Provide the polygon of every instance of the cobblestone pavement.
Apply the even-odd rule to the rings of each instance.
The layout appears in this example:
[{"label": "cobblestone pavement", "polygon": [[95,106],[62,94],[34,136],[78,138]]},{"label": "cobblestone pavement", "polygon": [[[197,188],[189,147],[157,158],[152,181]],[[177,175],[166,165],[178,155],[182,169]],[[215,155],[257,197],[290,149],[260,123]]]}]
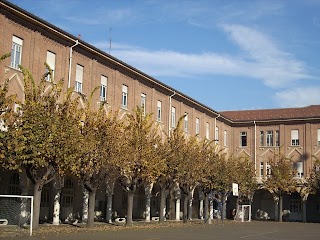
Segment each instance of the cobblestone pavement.
[{"label": "cobblestone pavement", "polygon": [[0,234],[0,240],[7,239],[53,240],[114,240],[138,240],[142,239],[147,240],[180,240],[182,239],[189,240],[193,239],[198,240],[231,240],[235,239],[252,240],[307,240],[320,239],[320,224],[314,223],[289,223],[267,222],[260,222],[256,221],[248,223],[242,223],[231,221],[226,221],[223,223],[219,222],[215,222],[211,225],[205,225],[198,222],[194,222],[186,224],[173,222],[168,222],[163,224],[153,223],[152,224],[140,223],[136,224],[132,227],[128,227],[105,224],[99,224],[93,229],[87,229],[83,227],[67,226],[53,226],[49,225],[41,227],[35,231],[33,237],[23,236],[13,236],[14,234],[5,236]]}]

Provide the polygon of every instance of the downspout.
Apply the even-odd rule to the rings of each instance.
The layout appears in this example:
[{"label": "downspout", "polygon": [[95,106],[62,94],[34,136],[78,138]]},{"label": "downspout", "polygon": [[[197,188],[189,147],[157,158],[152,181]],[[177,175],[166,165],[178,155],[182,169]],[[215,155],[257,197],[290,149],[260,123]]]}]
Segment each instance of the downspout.
[{"label": "downspout", "polygon": [[172,95],[169,96],[169,112],[168,127],[168,136],[170,136],[170,130],[171,120],[171,116],[172,108],[171,110],[172,106],[172,97],[177,94],[176,93],[175,90]]},{"label": "downspout", "polygon": [[256,122],[255,120],[253,121],[254,125],[254,161],[255,165],[254,163],[255,169],[255,174],[257,174],[256,172],[257,168],[256,163],[256,148],[257,144],[256,140],[257,142],[256,135]]},{"label": "downspout", "polygon": [[68,89],[70,88],[71,82],[71,72],[72,62],[72,58],[73,48],[79,44],[79,40],[77,39],[74,45],[70,47],[69,58],[69,63],[68,78]]}]

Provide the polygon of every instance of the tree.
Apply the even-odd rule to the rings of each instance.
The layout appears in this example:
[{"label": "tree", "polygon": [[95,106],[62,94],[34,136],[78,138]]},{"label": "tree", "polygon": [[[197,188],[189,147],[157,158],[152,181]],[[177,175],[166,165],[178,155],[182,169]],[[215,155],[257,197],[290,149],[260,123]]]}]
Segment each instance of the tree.
[{"label": "tree", "polygon": [[201,160],[200,162],[202,171],[201,177],[199,181],[202,190],[204,194],[204,220],[205,224],[211,224],[211,217],[209,213],[209,205],[212,200],[210,197],[214,188],[215,188],[215,178],[216,164],[219,159],[219,154],[221,154],[221,149],[219,152],[218,147],[218,145],[214,144],[213,140],[212,142],[207,140],[200,156]]},{"label": "tree", "polygon": [[320,159],[314,157],[315,160],[311,170],[310,175],[305,184],[308,189],[308,192],[312,193],[316,193],[316,192],[320,191]]},{"label": "tree", "polygon": [[293,166],[291,159],[285,156],[279,148],[279,151],[274,153],[273,158],[269,159],[271,170],[271,174],[263,183],[264,187],[271,192],[279,203],[278,219],[280,223],[282,220],[282,216],[283,194],[286,193],[290,193],[296,190],[297,183],[295,179],[296,172]]},{"label": "tree", "polygon": [[[160,213],[163,213],[164,211],[166,199],[166,191],[170,189],[173,191],[177,191],[177,189],[180,189],[179,183],[178,176],[182,174],[178,173],[181,171],[180,166],[183,161],[183,153],[185,148],[186,140],[185,135],[181,127],[181,125],[185,116],[181,116],[178,121],[176,128],[170,131],[170,133],[167,137],[164,143],[165,161],[166,167],[164,172],[160,176],[158,180],[160,187]],[[162,222],[165,220],[163,214],[160,214],[159,221]],[[180,208],[175,210],[180,212]],[[175,199],[171,199],[172,202]]]},{"label": "tree", "polygon": [[235,175],[235,180],[234,180],[238,185],[238,192],[237,207],[242,199],[247,199],[251,202],[252,202],[254,193],[258,186],[256,179],[254,164],[250,159],[246,158],[237,158],[235,162],[235,172],[234,177]]},{"label": "tree", "polygon": [[28,70],[21,67],[24,78],[24,91],[25,97],[24,101],[20,103],[19,111],[15,116],[15,120],[12,124],[8,125],[8,136],[10,140],[7,142],[8,156],[3,165],[8,169],[12,169],[25,170],[28,177],[34,185],[34,213],[33,218],[34,228],[38,227],[39,221],[40,206],[42,187],[51,181],[56,173],[63,175],[68,165],[75,160],[75,156],[77,140],[79,136],[77,126],[79,122],[78,116],[76,113],[78,102],[71,99],[71,90],[63,97],[62,92],[63,80],[55,84],[45,80],[46,74],[37,86]]},{"label": "tree", "polygon": [[[12,116],[14,113],[12,108],[14,103],[15,99],[16,96],[12,95],[8,96],[8,79],[6,79],[0,86],[0,117],[1,115],[0,124],[0,166],[5,163],[5,159],[7,155],[8,151],[6,142],[8,141],[7,130],[7,125],[10,125],[10,121],[12,120]],[[0,62],[1,62],[5,59],[10,56],[10,54],[6,54],[0,57]]]},{"label": "tree", "polygon": [[96,192],[103,183],[106,182],[107,177],[118,174],[116,170],[115,163],[116,160],[121,153],[121,140],[123,133],[123,123],[118,119],[118,115],[111,112],[107,113],[102,104],[98,111],[93,110],[90,103],[92,102],[92,94],[90,100],[85,102],[87,103],[85,109],[83,109],[82,122],[80,126],[81,138],[79,139],[78,160],[71,167],[71,172],[79,178],[85,188],[89,193],[89,202],[87,228],[93,227],[94,221],[94,212]]},{"label": "tree", "polygon": [[179,170],[177,175],[177,179],[184,194],[185,195],[184,202],[183,220],[186,222],[192,218],[192,203],[194,190],[198,186],[200,181],[202,177],[203,171],[201,162],[202,160],[201,155],[203,151],[206,146],[206,140],[200,142],[197,136],[189,137],[185,143],[182,153],[183,155],[182,161],[180,161],[178,166]]},{"label": "tree", "polygon": [[218,202],[221,206],[221,217],[222,221],[224,221],[226,213],[226,201],[228,197],[232,192],[232,183],[234,183],[235,182],[236,168],[235,168],[237,160],[238,159],[233,156],[227,156],[227,154],[223,153],[218,155],[217,162],[216,160],[214,168],[213,185],[214,183],[213,192],[213,199]]},{"label": "tree", "polygon": [[121,175],[121,185],[127,193],[128,197],[127,220],[126,224],[129,226],[133,223],[132,219],[133,199],[134,194],[138,186],[144,184],[150,184],[155,182],[161,174],[165,166],[165,159],[160,155],[159,156],[157,148],[161,143],[161,138],[158,133],[151,114],[144,114],[142,108],[137,107],[132,114],[128,114],[126,119],[124,136],[125,150],[121,155],[121,160],[118,164]]}]

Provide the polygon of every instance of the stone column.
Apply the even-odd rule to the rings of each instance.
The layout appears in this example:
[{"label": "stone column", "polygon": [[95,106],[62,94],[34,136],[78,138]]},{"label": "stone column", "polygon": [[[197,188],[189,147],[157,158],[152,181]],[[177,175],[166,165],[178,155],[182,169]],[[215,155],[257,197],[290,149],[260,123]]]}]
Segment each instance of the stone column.
[{"label": "stone column", "polygon": [[54,181],[53,185],[55,192],[54,202],[53,217],[53,225],[59,225],[60,223],[60,199],[62,190],[64,183],[64,178],[60,176],[56,175]]},{"label": "stone column", "polygon": [[214,211],[213,200],[211,199],[209,199],[209,207],[210,205],[209,211],[209,215],[211,216],[209,216],[211,220],[214,218]]},{"label": "stone column", "polygon": [[199,190],[199,202],[200,200],[199,205],[199,217],[202,221],[204,218],[204,206],[203,208],[204,204],[204,194],[202,190]]},{"label": "stone column", "polygon": [[153,183],[149,184],[145,186],[146,204],[145,215],[145,220],[146,222],[150,222],[151,216],[151,194],[153,186]]},{"label": "stone column", "polygon": [[274,198],[275,208],[275,221],[279,221],[279,197],[278,197],[274,195],[273,198]]},{"label": "stone column", "polygon": [[89,198],[89,194],[88,190],[83,187],[83,202],[82,217],[82,222],[87,222],[88,218],[88,210]]},{"label": "stone column", "polygon": [[176,204],[175,209],[175,219],[176,221],[180,221],[180,217],[181,205],[180,206],[181,200],[181,196],[180,189],[178,188],[176,188],[175,195],[175,201],[176,199],[175,206]]},{"label": "stone column", "polygon": [[53,223],[51,224],[55,225],[59,225],[60,223],[60,198],[62,189],[56,189],[55,192],[54,202],[53,219]]}]

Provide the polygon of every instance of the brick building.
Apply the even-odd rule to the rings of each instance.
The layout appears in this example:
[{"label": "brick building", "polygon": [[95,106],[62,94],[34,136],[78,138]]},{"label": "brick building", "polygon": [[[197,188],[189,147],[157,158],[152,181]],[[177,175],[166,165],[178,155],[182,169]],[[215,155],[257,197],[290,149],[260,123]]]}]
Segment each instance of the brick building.
[{"label": "brick building", "polygon": [[[4,60],[0,66],[0,80],[9,79],[9,92],[17,94],[23,100],[23,85],[21,71],[17,68],[20,64],[33,74],[34,79],[40,79],[46,71],[44,61],[48,63],[53,71],[55,79],[65,79],[64,89],[74,88],[74,92],[88,95],[95,87],[100,86],[100,91],[96,92],[94,98],[98,106],[100,102],[106,100],[108,109],[119,110],[122,116],[128,111],[143,103],[146,112],[152,112],[155,121],[159,122],[161,130],[168,132],[174,127],[180,116],[187,114],[184,125],[186,133],[192,135],[198,134],[203,137],[213,140],[227,151],[237,156],[244,156],[249,158],[254,162],[258,179],[266,177],[269,170],[268,158],[282,145],[286,155],[292,158],[298,171],[297,178],[303,179],[308,176],[313,162],[313,156],[320,158],[320,105],[298,108],[218,112],[206,106],[125,63],[49,23],[6,1],[0,0],[0,56],[11,52],[11,58]],[[320,201],[319,195],[305,195],[296,193],[285,197],[283,208],[290,212],[290,219],[297,221],[320,221]],[[83,195],[82,187],[73,179],[67,178],[64,184],[61,200],[61,220],[70,216],[82,218]],[[117,185],[114,190],[108,191],[105,186],[98,194],[95,208],[104,215],[106,203],[109,197],[113,198],[113,210],[115,217],[119,216],[124,217],[126,206],[126,196]],[[0,194],[30,194],[30,184],[25,176],[21,173],[1,172]],[[264,190],[258,190],[255,195],[252,207],[253,217],[269,219],[275,219],[275,202],[271,194]],[[51,184],[44,187],[42,194],[41,220],[52,220],[54,192]],[[134,216],[138,218],[143,217],[145,201],[144,189],[140,190],[135,198]],[[201,191],[196,190],[193,217],[202,217],[201,207],[203,203]],[[151,216],[156,216],[159,202],[158,198],[154,193],[151,197]],[[228,201],[231,209],[232,199]],[[174,214],[178,220],[180,214]],[[257,215],[257,211],[263,215]],[[181,206],[176,204],[177,209]]]}]

